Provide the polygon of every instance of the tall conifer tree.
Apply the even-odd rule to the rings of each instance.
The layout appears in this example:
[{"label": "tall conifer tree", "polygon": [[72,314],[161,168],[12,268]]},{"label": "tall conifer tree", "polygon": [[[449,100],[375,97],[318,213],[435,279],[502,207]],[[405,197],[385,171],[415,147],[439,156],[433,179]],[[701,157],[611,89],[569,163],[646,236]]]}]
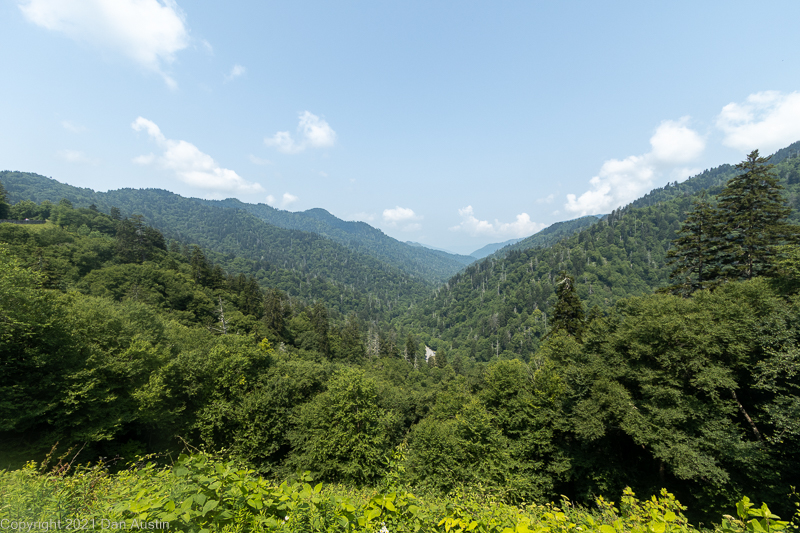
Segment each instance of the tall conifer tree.
[{"label": "tall conifer tree", "polygon": [[723,231],[720,242],[719,258],[722,276],[733,279],[740,278],[749,279],[755,276],[771,274],[775,269],[776,245],[796,241],[796,229],[785,221],[791,211],[781,194],[782,188],[772,170],[774,166],[768,163],[769,158],[760,157],[757,149],[748,155],[746,160],[736,166],[742,173],[729,181],[723,191],[718,195],[719,201],[718,206],[721,227]]},{"label": "tall conifer tree", "polygon": [[705,192],[696,200],[678,232],[679,238],[673,241],[673,245],[667,254],[669,264],[675,265],[670,277],[675,283],[668,288],[673,293],[687,296],[695,291],[710,287],[719,276],[720,267],[717,261],[717,254],[720,247],[721,230],[720,225],[720,217],[717,211],[708,200]]},{"label": "tall conifer tree", "polygon": [[7,200],[7,194],[1,181],[0,184],[0,219],[6,219],[9,215],[10,210],[10,206]]},{"label": "tall conifer tree", "polygon": [[562,330],[580,342],[582,341],[582,335],[585,325],[585,314],[583,305],[577,293],[575,285],[574,278],[562,271],[558,277],[562,279],[558,282],[557,293],[557,302],[552,314],[552,326],[548,336]]}]

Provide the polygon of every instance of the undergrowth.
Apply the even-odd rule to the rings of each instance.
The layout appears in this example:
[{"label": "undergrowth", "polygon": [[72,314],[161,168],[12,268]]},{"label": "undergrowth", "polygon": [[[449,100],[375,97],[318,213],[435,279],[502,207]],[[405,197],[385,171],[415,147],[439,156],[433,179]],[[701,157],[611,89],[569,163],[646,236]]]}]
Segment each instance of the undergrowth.
[{"label": "undergrowth", "polygon": [[[0,531],[62,530],[153,529],[203,533],[217,531],[406,533],[410,532],[553,533],[686,533],[700,530],[689,523],[682,512],[686,509],[667,490],[641,501],[627,488],[618,505],[599,497],[593,510],[577,506],[564,497],[559,503],[510,505],[495,501],[490,496],[476,492],[457,491],[445,497],[417,496],[391,478],[378,490],[368,491],[337,485],[313,484],[308,474],[278,484],[257,476],[253,471],[204,453],[181,455],[171,467],[160,467],[153,461],[142,460],[114,474],[103,465],[60,465],[48,471],[31,461],[21,470],[0,472]],[[715,533],[771,533],[797,531],[800,520],[800,510],[791,521],[782,521],[764,504],[758,508],[745,498],[737,504],[736,515],[721,515]]]}]

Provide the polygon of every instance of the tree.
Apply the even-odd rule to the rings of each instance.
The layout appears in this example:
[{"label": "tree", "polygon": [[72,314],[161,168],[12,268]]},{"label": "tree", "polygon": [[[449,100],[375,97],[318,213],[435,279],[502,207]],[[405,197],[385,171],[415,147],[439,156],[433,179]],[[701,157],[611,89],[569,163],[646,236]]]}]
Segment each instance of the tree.
[{"label": "tree", "polygon": [[4,219],[9,216],[10,206],[7,200],[7,194],[4,187],[0,181],[0,219]]},{"label": "tree", "polygon": [[408,362],[412,364],[416,367],[417,363],[416,359],[418,354],[418,342],[412,333],[408,333],[405,343],[404,350],[404,359]]},{"label": "tree", "polygon": [[361,484],[375,482],[383,472],[383,462],[397,436],[400,421],[397,413],[380,407],[377,383],[364,375],[363,369],[345,368],[335,374],[327,384],[327,390],[302,406],[297,417],[297,429],[290,434],[295,454],[289,461],[291,466],[301,470],[310,469],[317,471],[322,479]]},{"label": "tree", "polygon": [[311,319],[316,339],[316,349],[327,358],[330,354],[329,323],[327,309],[322,301],[318,301],[312,308],[311,313]]},{"label": "tree", "polygon": [[675,264],[674,270],[670,275],[670,279],[678,281],[669,288],[675,294],[687,296],[694,291],[707,288],[719,275],[719,265],[716,261],[716,257],[720,244],[720,218],[717,212],[707,199],[705,192],[696,200],[678,232],[679,237],[672,242],[672,247],[667,254],[668,264]]},{"label": "tree", "polygon": [[723,230],[719,255],[723,277],[748,279],[760,275],[768,275],[774,272],[776,255],[775,245],[793,242],[796,238],[797,233],[795,228],[785,222],[791,211],[781,194],[782,187],[777,178],[771,171],[774,166],[768,163],[769,158],[760,157],[757,149],[748,155],[746,160],[736,166],[742,173],[729,181],[723,191],[718,195],[720,223]]},{"label": "tree", "polygon": [[362,362],[366,354],[366,349],[362,338],[360,321],[355,313],[351,313],[348,317],[345,324],[341,332],[341,340],[339,353],[339,357],[350,362]]},{"label": "tree", "polygon": [[582,303],[577,294],[573,277],[568,275],[563,271],[558,275],[562,280],[558,282],[557,293],[558,300],[552,314],[552,325],[548,336],[563,330],[569,335],[575,337],[580,343],[585,323],[585,315]]},{"label": "tree", "polygon": [[267,291],[264,297],[264,321],[267,327],[281,340],[287,340],[286,319],[290,312],[289,306],[286,301],[286,295],[276,288],[272,288]]}]

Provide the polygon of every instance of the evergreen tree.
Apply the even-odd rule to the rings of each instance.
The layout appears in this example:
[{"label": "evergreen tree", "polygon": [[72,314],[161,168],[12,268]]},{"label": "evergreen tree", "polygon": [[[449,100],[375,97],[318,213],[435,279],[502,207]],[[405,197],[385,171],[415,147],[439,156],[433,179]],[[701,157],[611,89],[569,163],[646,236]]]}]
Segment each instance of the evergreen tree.
[{"label": "evergreen tree", "polygon": [[347,361],[358,363],[362,362],[366,354],[366,348],[361,333],[361,325],[356,313],[351,313],[348,317],[344,326],[341,332],[341,341],[339,357]]},{"label": "evergreen tree", "polygon": [[781,194],[782,187],[777,178],[771,171],[774,166],[768,163],[769,158],[760,157],[757,149],[748,155],[746,160],[736,166],[742,173],[729,181],[723,191],[718,195],[720,220],[723,229],[719,257],[723,277],[748,279],[760,275],[768,275],[774,271],[776,255],[774,245],[792,242],[796,239],[796,230],[785,222],[791,211]]},{"label": "evergreen tree", "polygon": [[264,321],[267,327],[278,336],[281,340],[287,340],[286,319],[289,314],[289,306],[286,301],[286,295],[276,288],[272,288],[265,293],[264,302]]},{"label": "evergreen tree", "polygon": [[672,247],[667,254],[668,264],[675,264],[674,269],[670,276],[672,280],[678,282],[669,287],[672,293],[687,296],[697,290],[707,288],[719,275],[719,265],[716,260],[717,253],[720,245],[720,216],[707,199],[705,192],[696,200],[678,232],[679,238],[673,241]]},{"label": "evergreen tree", "polygon": [[405,343],[404,350],[404,359],[408,362],[416,366],[416,360],[418,353],[418,342],[414,335],[410,333],[408,333]]},{"label": "evergreen tree", "polygon": [[568,275],[562,271],[559,275],[560,280],[557,289],[557,302],[552,313],[552,326],[548,336],[562,330],[580,342],[585,324],[585,314],[582,303],[577,293],[573,277]]},{"label": "evergreen tree", "polygon": [[311,322],[313,326],[316,338],[316,347],[318,351],[326,357],[330,355],[329,323],[328,318],[328,313],[327,309],[322,301],[317,301],[314,305],[311,311]]},{"label": "evergreen tree", "polygon": [[10,210],[10,206],[7,200],[7,194],[1,181],[0,184],[0,219],[4,219],[8,217]]}]

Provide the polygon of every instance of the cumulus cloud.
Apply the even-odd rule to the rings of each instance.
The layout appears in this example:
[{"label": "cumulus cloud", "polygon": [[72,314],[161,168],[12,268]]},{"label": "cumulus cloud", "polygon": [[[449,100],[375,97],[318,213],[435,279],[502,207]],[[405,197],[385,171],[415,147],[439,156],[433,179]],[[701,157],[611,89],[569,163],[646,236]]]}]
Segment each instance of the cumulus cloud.
[{"label": "cumulus cloud", "polygon": [[501,223],[498,219],[493,223],[486,220],[480,220],[475,216],[473,207],[470,205],[457,211],[462,220],[459,224],[450,228],[451,231],[462,231],[467,233],[472,236],[498,236],[525,237],[531,235],[544,228],[546,224],[533,222],[527,213],[517,214],[515,222]]},{"label": "cumulus cloud", "polygon": [[229,82],[245,74],[246,70],[244,66],[237,64],[232,67],[232,68],[229,74],[225,75],[225,82]]},{"label": "cumulus cloud", "polygon": [[716,125],[724,134],[723,144],[746,153],[758,149],[765,153],[773,151],[800,139],[800,92],[785,94],[778,91],[765,91],[749,95],[744,103],[731,103],[725,106],[717,118]]},{"label": "cumulus cloud", "polygon": [[[283,194],[280,203],[280,207],[286,207],[291,204],[299,200],[298,197],[288,192]],[[266,196],[266,203],[274,208],[278,206],[277,198],[271,194]]]},{"label": "cumulus cloud", "polygon": [[335,143],[336,137],[336,133],[325,120],[307,111],[299,114],[299,121],[297,129],[299,139],[297,142],[289,131],[276,132],[272,137],[265,138],[264,142],[268,146],[274,147],[284,153],[291,154],[295,154],[303,151],[307,148],[319,148],[332,147]]},{"label": "cumulus cloud", "polygon": [[177,86],[176,82],[164,72],[164,66],[174,61],[176,53],[188,46],[189,36],[184,14],[173,0],[21,0],[18,5],[23,14],[30,22],[49,30],[60,32],[77,41],[86,42],[103,50],[113,50],[127,57],[147,69],[160,74],[171,89]]},{"label": "cumulus cloud", "polygon": [[422,220],[424,217],[415,213],[412,209],[396,206],[395,208],[385,209],[382,214],[383,221],[392,227],[399,227],[404,231],[419,231],[422,227],[418,221]]},{"label": "cumulus cloud", "polygon": [[652,147],[650,155],[655,162],[671,166],[688,163],[699,157],[705,149],[705,140],[695,131],[686,126],[689,117],[685,117],[678,121],[663,121],[649,141]]},{"label": "cumulus cloud", "polygon": [[164,151],[158,158],[152,154],[136,157],[133,161],[139,164],[150,164],[155,162],[163,168],[173,171],[178,178],[185,183],[205,189],[217,191],[249,193],[263,191],[260,184],[246,181],[232,170],[220,167],[211,156],[202,152],[194,145],[186,141],[169,139],[165,137],[158,126],[153,122],[142,117],[138,117],[131,125],[136,132],[145,131],[158,145]]},{"label": "cumulus cloud", "polygon": [[385,209],[383,212],[383,220],[390,223],[396,223],[419,219],[412,209],[396,206],[395,208],[389,209]]},{"label": "cumulus cloud", "polygon": [[652,188],[656,178],[666,176],[685,179],[692,170],[683,166],[699,157],[705,149],[705,138],[687,126],[690,117],[684,117],[677,121],[664,120],[650,139],[651,151],[640,156],[630,156],[622,160],[612,159],[604,162],[598,174],[590,179],[590,189],[581,195],[568,194],[565,208],[572,213],[583,215],[606,213],[637,198]]},{"label": "cumulus cloud", "polygon": [[98,161],[95,159],[89,157],[81,151],[66,149],[58,150],[57,154],[60,158],[69,163],[82,164],[97,165]]}]

